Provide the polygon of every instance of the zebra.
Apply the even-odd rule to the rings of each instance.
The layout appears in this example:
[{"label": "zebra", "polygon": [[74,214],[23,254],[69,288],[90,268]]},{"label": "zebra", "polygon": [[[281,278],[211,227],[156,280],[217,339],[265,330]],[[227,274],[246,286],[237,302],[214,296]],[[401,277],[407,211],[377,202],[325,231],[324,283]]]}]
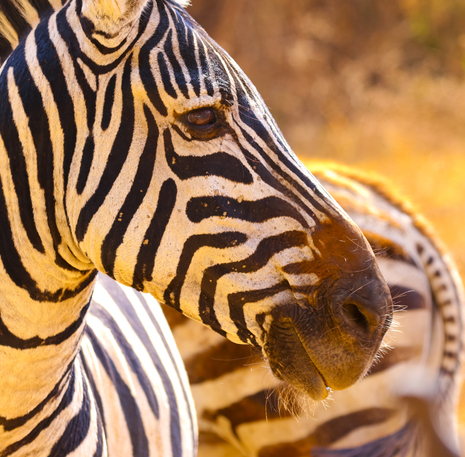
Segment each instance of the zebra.
[{"label": "zebra", "polygon": [[[260,347],[276,375],[317,400],[326,398],[330,389],[344,389],[361,378],[372,363],[391,320],[392,301],[373,254],[361,232],[293,154],[255,88],[232,60],[184,10],[185,2],[169,0],[9,0],[2,0],[0,11],[0,241],[0,456],[100,456],[195,455],[196,426],[186,379],[155,302],[101,280],[105,291],[91,303],[98,270],[124,286],[150,295],[234,341]],[[327,326],[339,330],[328,335]]]},{"label": "zebra", "polygon": [[[446,456],[446,443],[436,443],[443,451],[433,452],[428,440],[439,426],[438,435],[447,437],[450,446],[457,446],[456,413],[463,347],[463,293],[460,278],[425,222],[406,202],[373,178],[346,167],[332,163],[309,162],[308,166],[317,178],[362,229],[374,250],[382,272],[388,282],[395,305],[397,326],[392,326],[385,338],[385,355],[374,363],[367,377],[347,390],[332,393],[332,401],[316,406],[299,397],[292,403],[292,392],[281,382],[270,375],[260,353],[247,347],[234,345],[208,329],[186,319],[171,309],[164,309],[189,374],[199,419],[200,439],[199,457],[244,455],[248,457],[345,457]],[[433,424],[425,424],[426,432],[413,418],[419,410],[423,415],[421,421],[426,420],[427,405],[410,397],[432,398]]]}]

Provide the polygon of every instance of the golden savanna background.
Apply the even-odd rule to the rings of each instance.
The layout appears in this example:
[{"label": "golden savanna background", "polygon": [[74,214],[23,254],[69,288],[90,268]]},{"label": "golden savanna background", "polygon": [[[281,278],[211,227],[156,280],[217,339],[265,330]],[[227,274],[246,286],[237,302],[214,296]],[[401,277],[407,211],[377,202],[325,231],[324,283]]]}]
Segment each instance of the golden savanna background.
[{"label": "golden savanna background", "polygon": [[[389,180],[394,188],[412,202],[431,222],[458,265],[463,279],[465,274],[465,2],[461,0],[195,0],[188,10],[219,44],[231,54],[255,84],[265,100],[291,146],[303,161],[312,158],[336,161],[375,173]],[[460,415],[462,433],[465,437],[465,395],[462,395]]]}]

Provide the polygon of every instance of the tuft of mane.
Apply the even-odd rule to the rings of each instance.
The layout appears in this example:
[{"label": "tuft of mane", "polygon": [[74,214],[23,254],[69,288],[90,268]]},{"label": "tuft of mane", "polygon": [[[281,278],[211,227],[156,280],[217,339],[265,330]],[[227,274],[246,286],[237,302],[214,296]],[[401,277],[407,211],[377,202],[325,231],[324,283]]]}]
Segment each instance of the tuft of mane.
[{"label": "tuft of mane", "polygon": [[185,8],[191,5],[191,0],[175,0],[176,4],[177,2],[181,7]]},{"label": "tuft of mane", "polygon": [[[47,0],[38,2],[37,0],[0,0],[0,66],[20,42],[22,38],[26,36],[32,28],[36,26],[40,19],[53,13],[54,9],[58,8],[65,4],[69,0]],[[175,3],[184,8],[190,6],[192,0],[171,0]]]}]

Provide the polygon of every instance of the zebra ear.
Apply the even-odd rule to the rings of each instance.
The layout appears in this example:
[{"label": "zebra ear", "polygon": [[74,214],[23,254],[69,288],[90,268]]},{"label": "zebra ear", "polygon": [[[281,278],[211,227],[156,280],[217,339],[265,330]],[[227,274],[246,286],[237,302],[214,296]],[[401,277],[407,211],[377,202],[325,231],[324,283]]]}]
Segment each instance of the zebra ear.
[{"label": "zebra ear", "polygon": [[111,36],[118,34],[122,28],[139,18],[144,8],[150,0],[83,0],[82,7],[82,15],[87,19],[91,21],[96,31],[102,32]]}]

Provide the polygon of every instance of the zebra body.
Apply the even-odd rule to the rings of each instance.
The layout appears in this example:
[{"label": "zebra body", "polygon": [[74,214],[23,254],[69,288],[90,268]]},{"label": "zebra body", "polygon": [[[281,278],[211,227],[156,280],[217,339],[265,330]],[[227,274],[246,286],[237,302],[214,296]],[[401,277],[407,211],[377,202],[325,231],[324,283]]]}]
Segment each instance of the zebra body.
[{"label": "zebra body", "polygon": [[189,322],[167,309],[167,315],[188,371],[198,414],[201,434],[199,457],[245,455],[249,457],[301,457],[310,455],[314,457],[425,457],[430,450],[427,443],[430,436],[417,429],[410,410],[410,404],[399,399],[402,395],[432,396],[435,425],[457,446],[456,412],[463,342],[463,301],[462,286],[456,272],[417,216],[373,181],[342,167],[313,165],[312,171],[362,229],[377,254],[377,260],[390,288],[397,311],[393,317],[398,324],[387,333],[385,342],[390,349],[374,364],[367,377],[347,390],[332,393],[332,401],[317,406],[305,404],[303,413],[288,411],[281,404],[291,395],[284,385],[270,375],[259,354],[255,356],[249,348],[235,347],[225,340],[193,322]]},{"label": "zebra body", "polygon": [[[80,357],[84,362],[85,371],[94,395],[98,395],[96,415],[101,417],[105,429],[96,434],[107,438],[109,455],[195,455],[197,430],[195,412],[188,386],[187,375],[174,343],[173,338],[159,305],[151,296],[120,285],[106,276],[99,275],[82,343]],[[88,434],[89,447],[93,445],[94,434]],[[82,455],[94,455],[92,450]]]},{"label": "zebra body", "polygon": [[[155,303],[145,305],[140,297],[115,303],[90,303],[98,270],[126,286],[147,293],[234,341],[260,347],[276,375],[318,400],[326,397],[329,388],[342,389],[356,382],[369,368],[391,319],[392,303],[372,253],[360,231],[294,156],[257,92],[232,59],[173,0],[71,0],[63,5],[57,0],[3,0],[0,9],[0,261],[0,456],[21,455],[122,455],[189,455],[194,452],[195,421],[189,409],[190,399],[171,343],[160,345],[164,332]],[[329,324],[341,331],[330,336],[324,331]],[[298,357],[299,363],[288,363],[290,353]]]}]

